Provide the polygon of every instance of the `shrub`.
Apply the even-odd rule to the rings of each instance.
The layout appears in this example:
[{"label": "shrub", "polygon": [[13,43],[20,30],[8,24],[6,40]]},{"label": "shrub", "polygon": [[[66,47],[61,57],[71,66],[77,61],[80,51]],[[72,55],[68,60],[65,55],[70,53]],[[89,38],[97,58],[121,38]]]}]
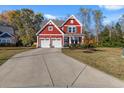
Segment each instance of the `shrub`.
[{"label": "shrub", "polygon": [[64,47],[69,47],[69,44],[64,44]]},{"label": "shrub", "polygon": [[34,44],[30,47],[36,48],[36,45]]},{"label": "shrub", "polygon": [[13,47],[17,45],[15,44],[7,43],[3,43],[1,44],[0,45],[2,47]]},{"label": "shrub", "polygon": [[70,43],[69,48],[76,48],[76,44],[71,44]]}]

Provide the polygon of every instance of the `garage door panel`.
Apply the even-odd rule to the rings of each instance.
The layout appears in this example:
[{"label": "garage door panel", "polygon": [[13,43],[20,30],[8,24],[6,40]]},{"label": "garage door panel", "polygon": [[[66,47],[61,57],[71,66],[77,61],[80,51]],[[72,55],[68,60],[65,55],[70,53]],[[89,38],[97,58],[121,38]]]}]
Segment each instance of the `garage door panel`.
[{"label": "garage door panel", "polygon": [[54,46],[56,48],[61,48],[62,46],[62,39],[60,38],[53,38],[51,39],[52,41],[52,46]]},{"label": "garage door panel", "polygon": [[41,47],[44,48],[49,48],[50,46],[50,38],[42,38],[41,41]]}]

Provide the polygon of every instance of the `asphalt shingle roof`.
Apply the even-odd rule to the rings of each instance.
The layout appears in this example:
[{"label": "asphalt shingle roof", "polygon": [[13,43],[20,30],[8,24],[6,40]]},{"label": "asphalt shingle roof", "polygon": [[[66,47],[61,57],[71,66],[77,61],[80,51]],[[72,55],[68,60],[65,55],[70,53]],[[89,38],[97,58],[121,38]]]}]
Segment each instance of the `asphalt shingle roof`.
[{"label": "asphalt shingle roof", "polygon": [[13,35],[14,33],[14,31],[12,27],[6,26],[0,26],[0,33],[3,32],[1,33],[6,32]]},{"label": "asphalt shingle roof", "polygon": [[[65,21],[62,20],[52,20],[59,28],[63,23]],[[47,22],[48,24],[49,20],[44,20],[41,25],[41,29],[44,25],[46,25]]]},{"label": "asphalt shingle roof", "polygon": [[0,31],[0,35],[4,32]]}]

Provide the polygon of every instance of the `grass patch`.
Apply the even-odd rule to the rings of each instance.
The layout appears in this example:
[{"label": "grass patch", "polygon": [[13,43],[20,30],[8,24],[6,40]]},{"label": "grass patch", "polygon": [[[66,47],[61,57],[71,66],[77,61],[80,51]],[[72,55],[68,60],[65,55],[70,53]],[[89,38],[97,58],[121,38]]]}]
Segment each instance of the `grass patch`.
[{"label": "grass patch", "polygon": [[97,49],[90,50],[84,49],[86,50],[80,49],[62,49],[62,52],[67,55],[72,57],[80,61],[81,62],[85,63],[99,69],[100,70],[110,74],[120,79],[123,79],[124,81],[124,58],[121,57],[122,53],[122,49],[120,48],[95,48]]},{"label": "grass patch", "polygon": [[34,49],[30,47],[0,47],[0,65],[1,65],[5,62],[10,58],[16,54],[22,52],[26,51],[30,49]]}]

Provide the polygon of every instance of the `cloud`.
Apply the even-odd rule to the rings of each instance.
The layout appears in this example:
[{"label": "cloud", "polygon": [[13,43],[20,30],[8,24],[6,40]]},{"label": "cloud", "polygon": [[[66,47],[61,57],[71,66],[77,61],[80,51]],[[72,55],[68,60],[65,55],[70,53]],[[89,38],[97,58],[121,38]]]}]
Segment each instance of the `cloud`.
[{"label": "cloud", "polygon": [[105,25],[118,22],[120,18],[122,15],[120,14],[114,14],[116,15],[111,15],[106,17],[103,21],[104,26]]},{"label": "cloud", "polygon": [[48,19],[57,19],[57,17],[50,14],[44,14],[44,18],[45,17]]},{"label": "cloud", "polygon": [[103,21],[103,24],[106,25],[111,23],[111,20],[107,19]]},{"label": "cloud", "polygon": [[104,8],[110,10],[119,10],[124,8],[124,5],[99,5],[100,8]]}]

